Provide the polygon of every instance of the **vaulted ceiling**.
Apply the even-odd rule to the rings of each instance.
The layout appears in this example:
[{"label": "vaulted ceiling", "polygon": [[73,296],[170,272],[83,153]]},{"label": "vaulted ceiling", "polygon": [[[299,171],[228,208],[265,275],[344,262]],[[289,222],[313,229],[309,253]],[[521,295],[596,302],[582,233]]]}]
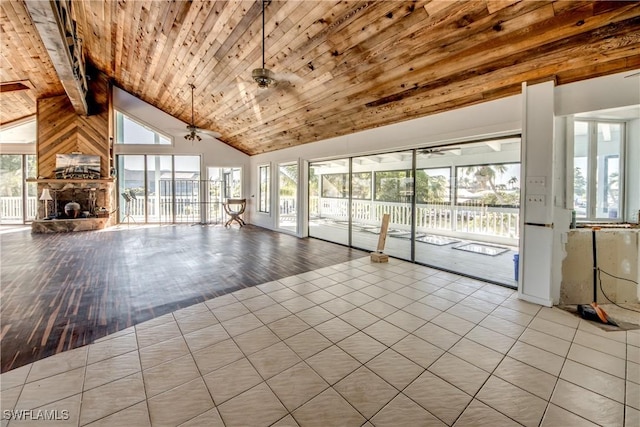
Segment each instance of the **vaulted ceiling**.
[{"label": "vaulted ceiling", "polygon": [[[262,4],[260,0],[242,1],[74,0],[75,20],[88,60],[113,80],[114,84],[187,123],[191,120],[190,84],[195,85],[195,125],[221,133],[221,140],[251,155],[333,137],[519,93],[522,81],[537,82],[553,79],[559,84],[640,68],[640,3],[633,1],[520,1],[516,0],[314,1],[273,0],[266,7],[266,67],[274,71],[280,83],[262,90],[251,79],[251,70],[262,66]],[[0,92],[0,123],[6,123],[35,113],[35,99],[65,93],[22,0],[0,1],[2,34],[0,83],[23,82],[29,89]]]}]

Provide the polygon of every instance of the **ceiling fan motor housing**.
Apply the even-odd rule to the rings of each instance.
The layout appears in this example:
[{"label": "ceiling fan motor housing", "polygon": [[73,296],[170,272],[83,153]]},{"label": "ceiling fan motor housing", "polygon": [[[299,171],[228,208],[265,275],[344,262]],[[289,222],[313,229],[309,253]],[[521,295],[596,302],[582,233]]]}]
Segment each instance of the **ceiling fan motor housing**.
[{"label": "ceiling fan motor housing", "polygon": [[271,70],[264,68],[257,68],[252,71],[252,77],[254,81],[258,84],[259,88],[266,88],[275,82],[274,74]]}]

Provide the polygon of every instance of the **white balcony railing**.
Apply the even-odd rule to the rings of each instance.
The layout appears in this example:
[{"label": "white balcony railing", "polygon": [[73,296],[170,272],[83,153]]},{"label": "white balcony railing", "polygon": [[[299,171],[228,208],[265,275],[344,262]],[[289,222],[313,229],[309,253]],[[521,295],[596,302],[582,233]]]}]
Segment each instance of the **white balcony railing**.
[{"label": "white balcony railing", "polygon": [[[519,239],[519,209],[515,208],[490,207],[481,205],[463,206],[453,206],[449,204],[416,204],[416,230],[421,231],[432,231],[437,230],[445,232],[462,233],[469,233],[479,235],[487,235],[512,239]],[[390,226],[399,229],[407,229],[411,228],[412,214],[411,204],[399,203],[352,200],[351,219],[356,223],[379,225],[384,213],[390,214]],[[345,221],[349,218],[348,200],[342,199],[310,197],[309,210],[311,218],[316,217]]]},{"label": "white balcony railing", "polygon": [[23,216],[23,210],[24,206],[22,197],[10,197],[0,197],[0,218],[2,222],[9,223],[14,223],[18,222],[21,223],[25,220],[32,220],[36,218],[38,209],[38,200],[35,196],[26,198],[26,215]]}]

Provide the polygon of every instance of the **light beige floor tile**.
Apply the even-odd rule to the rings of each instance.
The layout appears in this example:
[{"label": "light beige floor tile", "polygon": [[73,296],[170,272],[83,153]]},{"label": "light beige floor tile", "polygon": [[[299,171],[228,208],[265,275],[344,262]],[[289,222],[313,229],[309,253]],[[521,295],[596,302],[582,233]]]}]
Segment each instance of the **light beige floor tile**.
[{"label": "light beige floor tile", "polygon": [[159,394],[192,380],[200,376],[200,374],[192,356],[189,354],[154,367],[147,370],[143,371],[143,376],[147,397],[151,397]]},{"label": "light beige floor tile", "polygon": [[504,414],[522,424],[528,427],[538,426],[546,408],[548,402],[494,376],[491,376],[477,395],[476,398],[492,408]]},{"label": "light beige floor tile", "polygon": [[370,296],[359,291],[354,292],[341,296],[343,297],[340,298],[351,303],[358,307],[368,303],[374,300],[374,298]]},{"label": "light beige floor tile", "polygon": [[640,385],[629,381],[626,381],[626,393],[625,404],[634,408],[640,410]]},{"label": "light beige floor tile", "polygon": [[431,294],[443,298],[448,300],[455,303],[459,302],[467,297],[467,294],[457,292],[453,290],[446,286],[436,291]]},{"label": "light beige floor tile", "polygon": [[456,305],[460,305],[472,308],[473,309],[479,311],[488,315],[499,306],[489,302],[485,300],[479,299],[472,296],[468,296],[463,300]]},{"label": "light beige floor tile", "polygon": [[187,334],[212,325],[219,323],[218,319],[208,310],[206,312],[178,318],[177,322],[182,334]]},{"label": "light beige floor tile", "polygon": [[551,401],[552,403],[589,420],[600,425],[604,425],[619,426],[623,424],[624,414],[624,405],[561,379],[560,379],[553,394]]},{"label": "light beige floor tile", "polygon": [[442,287],[431,283],[427,282],[428,278],[419,281],[413,284],[409,285],[409,287],[420,290],[428,294],[430,294],[436,291]]},{"label": "light beige floor tile", "polygon": [[347,312],[357,307],[355,305],[341,298],[335,298],[324,303],[320,305],[333,314],[337,316]]},{"label": "light beige floor tile", "polygon": [[240,301],[246,300],[254,297],[259,296],[264,294],[261,290],[255,287],[246,287],[246,288],[233,292],[233,295]]},{"label": "light beige floor tile", "polygon": [[[25,414],[29,418],[22,417],[22,419],[16,418],[10,422],[10,426],[21,427],[35,427],[45,425],[48,427],[75,427],[79,425],[79,417],[81,402],[81,395],[80,393],[55,402],[48,403],[41,407],[32,409],[34,411]],[[4,413],[3,420],[5,419]]]},{"label": "light beige floor tile", "polygon": [[493,316],[498,317],[504,320],[508,320],[521,326],[527,327],[529,323],[533,320],[533,316],[502,306],[500,306],[494,310],[491,314]]},{"label": "light beige floor tile", "polygon": [[233,302],[233,303],[215,308],[214,307],[211,311],[219,321],[222,322],[232,319],[236,317],[244,315],[250,312],[250,310],[240,302]]},{"label": "light beige floor tile", "polygon": [[255,312],[254,313],[257,318],[265,324],[268,324],[283,318],[290,316],[292,313],[280,304],[274,304],[276,305],[271,305]]},{"label": "light beige floor tile", "polygon": [[392,349],[388,349],[365,364],[366,367],[370,369],[386,381],[398,389],[401,390],[421,374],[424,370],[423,368]]},{"label": "light beige floor tile", "polygon": [[107,341],[114,338],[118,338],[124,336],[124,335],[135,334],[135,328],[136,327],[132,326],[131,327],[123,329],[119,331],[112,333],[101,338],[95,340],[93,343],[99,343],[105,341]]},{"label": "light beige floor tile", "polygon": [[[337,281],[331,278],[324,276],[325,277],[321,277],[314,279],[310,280],[306,283],[312,284],[318,288],[325,288],[325,289],[334,285],[338,283]],[[301,285],[297,285],[290,287],[294,290]],[[321,274],[323,274],[319,271],[315,271],[317,272]]]},{"label": "light beige floor tile", "polygon": [[340,318],[358,329],[363,329],[379,320],[377,317],[364,310],[360,308],[356,308],[352,310],[342,314],[339,316]]},{"label": "light beige floor tile", "polygon": [[245,357],[244,358],[208,374],[203,377],[208,389],[213,397],[215,404],[218,405],[263,382],[262,378]]},{"label": "light beige floor tile", "polygon": [[473,396],[481,387],[490,375],[489,373],[451,354],[446,353],[430,366],[428,370],[467,393]]},{"label": "light beige floor tile", "polygon": [[482,326],[510,337],[516,340],[523,333],[526,328],[517,324],[493,315],[489,315],[479,324]]},{"label": "light beige floor tile", "polygon": [[549,404],[549,405],[541,423],[541,427],[595,427],[598,425],[592,423],[589,421],[553,404]]},{"label": "light beige floor tile", "polygon": [[131,352],[100,361],[86,367],[84,386],[84,390],[88,390],[120,378],[131,375],[137,372],[141,371],[140,358],[137,351],[131,351]]},{"label": "light beige floor tile", "polygon": [[475,309],[461,304],[457,304],[452,307],[445,312],[456,316],[466,320],[473,323],[478,323],[487,316],[487,313]]},{"label": "light beige floor tile", "polygon": [[580,330],[578,330],[573,341],[574,343],[620,358],[625,359],[627,355],[625,342],[623,343]]},{"label": "light beige floor tile", "polygon": [[260,327],[235,337],[234,339],[239,348],[247,355],[254,353],[280,341],[280,339],[270,329],[265,326]]},{"label": "light beige floor tile", "polygon": [[419,365],[423,368],[427,368],[445,352],[441,349],[413,335],[409,335],[392,346],[391,348]]},{"label": "light beige floor tile", "polygon": [[341,396],[334,389],[330,388],[325,391],[308,402],[304,405],[293,412],[293,416],[300,427],[326,427],[330,426],[353,427],[361,427],[366,419],[357,411]]},{"label": "light beige floor tile", "polygon": [[302,311],[295,314],[304,321],[311,326],[315,326],[328,320],[334,317],[334,315],[328,311],[321,307],[317,306]]},{"label": "light beige floor tile", "polygon": [[474,328],[475,324],[461,318],[445,312],[446,313],[441,313],[432,319],[431,318],[431,323],[439,326],[459,335],[464,335],[472,329]]},{"label": "light beige floor tile", "polygon": [[439,315],[442,311],[425,304],[419,302],[415,302],[403,308],[402,311],[409,313],[426,321],[428,321]]},{"label": "light beige floor tile", "polygon": [[412,332],[425,324],[427,321],[419,317],[413,315],[403,310],[399,310],[386,317],[384,320],[408,332]]},{"label": "light beige floor tile", "polygon": [[387,347],[378,341],[362,332],[358,332],[337,343],[340,348],[362,363],[364,363],[370,360],[377,355],[384,351]]},{"label": "light beige floor tile", "polygon": [[640,363],[640,348],[631,345],[627,345],[627,349],[626,358],[629,361],[636,363]]},{"label": "light beige floor tile", "polygon": [[[289,277],[282,278],[278,280],[278,281],[286,286],[290,286],[301,283],[306,282],[307,280],[301,277],[297,276],[287,276]],[[316,276],[317,277],[312,277],[314,278],[318,277]]]},{"label": "light beige floor tile", "polygon": [[314,329],[308,329],[285,340],[286,344],[299,355],[302,359],[306,359],[311,356],[332,345],[331,341],[330,341]]},{"label": "light beige floor tile", "polygon": [[610,374],[621,378],[625,378],[625,361],[616,357],[573,343],[571,347],[567,358]]},{"label": "light beige floor tile", "polygon": [[481,326],[476,326],[464,337],[476,342],[498,352],[505,354],[509,351],[516,341],[514,339]]},{"label": "light beige floor tile", "polygon": [[151,422],[154,427],[175,426],[191,419],[213,408],[214,404],[202,378],[198,378],[187,383],[151,398],[147,401],[148,405]]},{"label": "light beige floor tile", "polygon": [[185,307],[172,313],[175,319],[178,321],[184,318],[189,317],[196,315],[204,315],[211,312],[204,302]]},{"label": "light beige floor tile", "polygon": [[519,361],[510,357],[506,357],[495,370],[493,374],[504,380],[521,388],[545,400],[549,400],[557,381],[557,377]]},{"label": "light beige floor tile", "polygon": [[384,301],[374,300],[361,306],[362,309],[380,318],[386,317],[387,316],[398,310],[398,309],[389,304],[382,302]]},{"label": "light beige floor tile", "polygon": [[334,389],[340,393],[348,402],[367,418],[371,417],[390,402],[399,392],[393,387],[366,367],[361,367],[334,385]]},{"label": "light beige floor tile", "polygon": [[31,382],[24,385],[16,406],[19,409],[32,409],[40,407],[48,403],[72,396],[81,392],[84,380],[85,368],[81,367],[55,375]]},{"label": "light beige floor tile", "polygon": [[155,344],[180,336],[181,332],[177,324],[173,319],[160,325],[149,328],[140,329],[136,325],[136,332],[138,343],[138,347],[141,348]]},{"label": "light beige floor tile", "polygon": [[217,308],[230,304],[237,303],[238,301],[233,294],[228,294],[221,296],[217,297],[204,302],[205,305],[212,311]]},{"label": "light beige floor tile", "polygon": [[578,363],[571,360],[566,360],[560,375],[561,378],[567,381],[624,404],[625,400],[624,394],[625,386],[625,381],[622,379],[590,367]]},{"label": "light beige floor tile", "polygon": [[411,299],[411,300],[416,301],[428,295],[427,292],[422,291],[418,289],[414,288],[410,286],[407,286],[395,292],[398,294],[404,296]]},{"label": "light beige floor tile", "polygon": [[[383,297],[393,291],[389,290],[377,285],[370,285],[366,287],[359,290],[362,292],[374,298],[381,299],[379,298]],[[383,282],[379,282],[380,285]]]},{"label": "light beige floor tile", "polygon": [[500,295],[493,292],[489,292],[485,289],[487,288],[483,288],[479,290],[470,295],[476,298],[495,304],[500,304],[504,302],[508,297],[507,295]]},{"label": "light beige floor tile", "polygon": [[554,376],[558,376],[560,372],[565,359],[557,355],[527,344],[518,341],[507,354],[511,357],[548,373]]},{"label": "light beige floor tile", "polygon": [[305,297],[310,300],[317,304],[321,304],[332,299],[336,298],[336,295],[326,291],[327,290],[320,289],[320,290],[313,292],[305,294]]},{"label": "light beige floor tile", "polygon": [[282,302],[280,304],[292,313],[297,313],[301,311],[305,310],[316,305],[317,304],[308,299],[303,296],[299,296],[292,298]]},{"label": "light beige floor tile", "polygon": [[135,325],[135,331],[139,331],[157,326],[167,323],[175,321],[175,319],[172,313],[167,313],[167,314],[160,316],[154,318],[144,322]]},{"label": "light beige floor tile", "polygon": [[303,331],[309,328],[308,324],[296,316],[292,315],[266,325],[282,340],[286,339]]},{"label": "light beige floor tile", "polygon": [[220,413],[226,427],[245,427],[249,426],[256,427],[269,426],[286,415],[287,411],[278,399],[270,389],[266,383],[261,383],[255,387],[229,400],[218,407]]},{"label": "light beige floor tile", "polygon": [[87,360],[88,346],[85,346],[68,351],[62,352],[38,361],[34,363],[28,375],[26,382],[28,383],[75,369],[85,366]]},{"label": "light beige floor tile", "polygon": [[630,407],[626,407],[625,414],[625,423],[624,425],[628,427],[634,427],[640,425],[640,411]]},{"label": "light beige floor tile", "polygon": [[[11,388],[3,390],[0,394],[0,403],[1,401],[0,407],[3,411],[6,410],[10,411],[14,409],[23,387],[22,385],[18,385],[18,386]],[[4,415],[1,419],[5,419]]]},{"label": "light beige floor tile", "polygon": [[0,389],[3,390],[16,387],[24,384],[29,374],[30,369],[32,368],[32,363],[24,366],[11,370],[0,375]]},{"label": "light beige floor tile", "polygon": [[316,272],[317,271],[307,271],[309,272],[302,273],[297,275],[298,278],[303,279],[303,281],[308,281],[316,279],[322,277],[322,275],[321,274]]},{"label": "light beige floor tile", "polygon": [[290,289],[285,287],[284,289],[277,290],[273,292],[269,293],[269,296],[276,301],[281,303],[289,299],[294,298],[299,296],[299,294]]},{"label": "light beige floor tile", "polygon": [[255,297],[243,300],[242,304],[246,306],[250,311],[254,312],[256,311],[274,304],[277,302],[271,298],[267,295],[260,295]]},{"label": "light beige floor tile", "polygon": [[257,352],[249,356],[249,359],[260,374],[265,380],[285,370],[301,361],[300,357],[282,342],[280,342]]},{"label": "light beige floor tile", "polygon": [[413,334],[438,347],[444,350],[448,350],[450,348],[461,339],[461,336],[440,327],[432,323],[427,323],[427,324],[416,330]]},{"label": "light beige floor tile", "polygon": [[325,381],[332,385],[334,384],[362,365],[356,360],[338,347],[334,345],[305,360]]},{"label": "light beige floor tile", "polygon": [[[350,277],[342,281],[342,283],[346,286],[350,287],[350,288],[358,290],[368,286],[373,283],[370,283],[357,277]],[[330,277],[334,278],[338,278],[337,274]]]},{"label": "light beige floor tile", "polygon": [[347,337],[357,332],[357,329],[341,319],[337,317],[335,317],[325,322],[315,326],[315,329],[331,341],[335,343],[342,340]]},{"label": "light beige floor tile", "polygon": [[299,425],[291,415],[288,415],[271,425],[273,426],[270,427],[299,427]]},{"label": "light beige floor tile", "polygon": [[430,294],[418,301],[421,303],[428,305],[441,311],[445,311],[452,307],[456,303],[438,296],[433,294]]},{"label": "light beige floor tile", "polygon": [[528,344],[558,355],[564,357],[566,356],[569,350],[571,343],[562,339],[536,331],[532,329],[527,329],[520,337],[518,341],[527,343]]},{"label": "light beige floor tile", "polygon": [[185,355],[189,353],[189,349],[183,337],[179,336],[160,343],[143,348],[139,350],[142,368],[144,369],[148,369],[159,364],[167,362],[174,359]]},{"label": "light beige floor tile", "polygon": [[400,426],[423,427],[442,427],[447,426],[423,408],[414,402],[403,394],[399,394],[371,419],[372,423],[375,427],[396,427]]},{"label": "light beige floor tile", "polygon": [[425,372],[406,388],[403,393],[441,420],[450,425],[454,422],[463,411],[471,400],[471,396],[429,372]]},{"label": "light beige floor tile", "polygon": [[410,304],[414,302],[413,300],[409,298],[394,292],[381,297],[380,300],[395,307],[399,309],[403,308]]},{"label": "light beige floor tile", "polygon": [[127,408],[91,423],[86,426],[88,427],[151,427],[149,416],[149,413],[146,401],[143,401]]},{"label": "light beige floor tile", "polygon": [[229,364],[244,357],[243,353],[237,346],[233,340],[229,339],[203,349],[193,353],[193,356],[197,366],[201,374],[204,375]]},{"label": "light beige floor tile", "polygon": [[84,425],[122,410],[145,400],[145,392],[141,373],[137,373],[132,375],[84,392],[82,398],[82,404],[80,416],[80,425]]},{"label": "light beige floor tile", "polygon": [[530,323],[529,328],[566,340],[571,342],[576,332],[576,328],[573,328],[538,317],[537,317]]},{"label": "light beige floor tile", "polygon": [[522,313],[529,314],[534,317],[540,310],[540,306],[537,304],[533,304],[529,302],[523,301],[516,298],[509,298],[500,305],[511,309],[512,310],[521,311]]},{"label": "light beige floor tile", "polygon": [[536,317],[540,318],[567,326],[573,328],[577,328],[580,322],[579,318],[563,310],[556,307],[550,308],[542,307],[536,316]]},{"label": "light beige floor tile", "polygon": [[626,379],[633,382],[637,384],[640,384],[640,364],[632,363],[634,362],[627,361],[626,364]]},{"label": "light beige floor tile", "polygon": [[608,329],[604,329],[601,324],[594,322],[581,319],[578,326],[578,330],[592,334],[597,335],[604,338],[617,341],[621,343],[626,343],[628,333],[635,333],[637,334],[639,330],[623,331],[619,331]]},{"label": "light beige floor tile", "polygon": [[626,332],[627,336],[626,341],[628,345],[631,345],[636,347],[640,347],[640,332],[637,330],[633,331],[628,331]]},{"label": "light beige floor tile", "polygon": [[319,394],[330,386],[305,363],[301,362],[273,377],[267,381],[268,385],[288,410],[291,412]]},{"label": "light beige floor tile", "polygon": [[380,320],[364,329],[363,332],[388,346],[391,346],[399,341],[408,335],[408,332],[389,323],[384,320]]},{"label": "light beige floor tile", "polygon": [[454,427],[493,427],[497,426],[504,427],[516,427],[522,425],[505,416],[505,415],[493,409],[479,401],[474,399],[464,411],[454,425]]},{"label": "light beige floor tile", "polygon": [[103,360],[133,351],[137,349],[137,342],[136,335],[132,333],[90,345],[88,348],[87,364],[91,364]]},{"label": "light beige floor tile", "polygon": [[217,409],[213,408],[208,411],[189,420],[184,423],[179,425],[179,427],[200,427],[204,426],[209,427],[225,427],[221,417]]},{"label": "light beige floor tile", "polygon": [[[197,351],[225,340],[229,338],[229,333],[227,333],[228,327],[224,327],[220,324],[216,324],[211,326],[203,328],[183,336],[191,352]],[[228,321],[234,323],[235,319]]]},{"label": "light beige floor tile", "polygon": [[499,363],[503,359],[504,355],[479,344],[473,341],[463,338],[450,349],[449,352],[466,361],[488,372],[492,372]]},{"label": "light beige floor tile", "polygon": [[272,282],[268,282],[255,286],[263,292],[267,294],[286,288],[284,285],[277,281],[270,281]]}]

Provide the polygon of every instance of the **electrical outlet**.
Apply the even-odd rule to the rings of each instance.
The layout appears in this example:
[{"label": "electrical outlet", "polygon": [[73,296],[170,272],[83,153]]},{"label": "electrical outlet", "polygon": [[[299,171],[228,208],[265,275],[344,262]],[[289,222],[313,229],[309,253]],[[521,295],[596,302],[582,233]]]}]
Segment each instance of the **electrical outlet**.
[{"label": "electrical outlet", "polygon": [[545,206],[546,204],[546,199],[545,195],[527,195],[526,198],[527,204],[530,205]]},{"label": "electrical outlet", "polygon": [[526,183],[530,186],[534,186],[545,187],[546,185],[546,177],[542,176],[543,177],[527,177],[527,179]]}]

